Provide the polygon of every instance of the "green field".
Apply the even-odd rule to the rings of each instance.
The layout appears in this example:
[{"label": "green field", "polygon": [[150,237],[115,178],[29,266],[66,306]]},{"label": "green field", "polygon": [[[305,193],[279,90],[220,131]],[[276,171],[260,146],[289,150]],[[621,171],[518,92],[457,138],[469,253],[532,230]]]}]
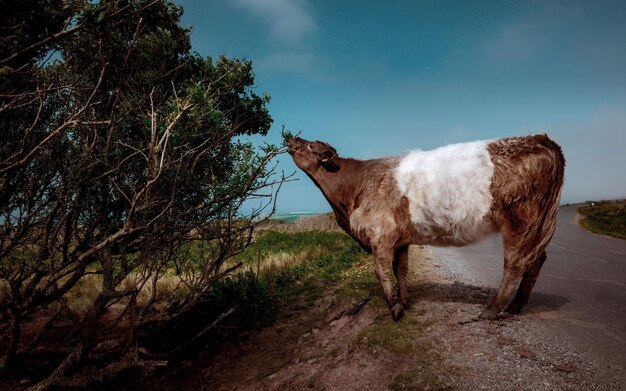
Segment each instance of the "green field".
[{"label": "green field", "polygon": [[626,200],[618,200],[614,201],[606,201],[592,202],[577,209],[583,217],[579,222],[581,226],[589,231],[622,239],[626,239]]}]

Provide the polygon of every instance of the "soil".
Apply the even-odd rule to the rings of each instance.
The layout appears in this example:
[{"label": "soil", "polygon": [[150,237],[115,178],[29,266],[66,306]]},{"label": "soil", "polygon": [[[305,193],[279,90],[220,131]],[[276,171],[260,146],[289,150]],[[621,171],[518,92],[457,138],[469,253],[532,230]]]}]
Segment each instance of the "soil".
[{"label": "soil", "polygon": [[400,322],[393,323],[381,298],[373,296],[364,304],[362,300],[338,297],[339,286],[328,286],[313,305],[301,306],[295,305],[284,311],[274,324],[261,330],[252,332],[181,363],[155,378],[151,388],[166,390],[179,389],[224,390],[384,390],[388,389],[513,390],[616,390],[625,389],[614,368],[604,365],[602,361],[579,353],[575,341],[548,328],[543,320],[559,318],[558,310],[531,307],[518,316],[505,316],[495,321],[474,321],[494,291],[488,288],[474,285],[454,261],[439,255],[434,260],[430,249],[411,248],[411,276],[409,280],[411,305]]}]

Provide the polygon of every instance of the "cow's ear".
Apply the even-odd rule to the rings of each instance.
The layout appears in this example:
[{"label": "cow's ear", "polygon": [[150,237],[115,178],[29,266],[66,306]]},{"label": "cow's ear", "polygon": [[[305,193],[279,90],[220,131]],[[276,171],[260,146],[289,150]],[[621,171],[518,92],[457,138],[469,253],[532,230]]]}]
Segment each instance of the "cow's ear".
[{"label": "cow's ear", "polygon": [[338,165],[336,163],[335,159],[337,155],[336,151],[329,149],[322,151],[319,156],[320,161],[322,166],[326,168],[327,170],[331,171],[335,171],[338,169]]},{"label": "cow's ear", "polygon": [[319,153],[319,158],[322,163],[326,163],[335,158],[337,155],[335,151],[330,149],[327,149]]}]

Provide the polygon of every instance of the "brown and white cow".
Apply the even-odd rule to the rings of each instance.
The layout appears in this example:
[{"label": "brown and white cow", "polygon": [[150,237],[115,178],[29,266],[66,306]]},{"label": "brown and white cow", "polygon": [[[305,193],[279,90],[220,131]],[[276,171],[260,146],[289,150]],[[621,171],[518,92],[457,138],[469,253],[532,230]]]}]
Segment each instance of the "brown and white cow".
[{"label": "brown and white cow", "polygon": [[[341,227],[374,257],[375,271],[394,319],[399,320],[408,300],[406,279],[408,268],[408,245],[413,244],[444,246],[461,246],[475,242],[496,231],[502,234],[504,249],[504,271],[498,291],[479,318],[494,319],[504,308],[510,313],[519,313],[527,301],[546,256],[545,249],[554,233],[564,175],[565,161],[560,147],[544,134],[450,145],[429,151],[413,151],[403,156],[366,160],[341,158],[330,144],[319,141],[309,141],[296,137],[289,142],[289,151],[297,166],[305,172],[320,189],[330,204]],[[392,265],[399,289],[394,293],[389,274]]]}]

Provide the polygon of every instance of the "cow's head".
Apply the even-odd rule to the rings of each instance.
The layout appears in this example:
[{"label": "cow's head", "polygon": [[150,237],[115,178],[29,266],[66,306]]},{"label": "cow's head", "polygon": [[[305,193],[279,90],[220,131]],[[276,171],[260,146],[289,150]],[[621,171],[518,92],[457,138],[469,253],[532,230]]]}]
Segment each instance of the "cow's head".
[{"label": "cow's head", "polygon": [[321,169],[332,172],[337,170],[338,166],[336,160],[338,156],[336,149],[327,143],[320,141],[308,141],[298,137],[294,137],[289,141],[288,148],[289,153],[298,167],[311,175]]}]

